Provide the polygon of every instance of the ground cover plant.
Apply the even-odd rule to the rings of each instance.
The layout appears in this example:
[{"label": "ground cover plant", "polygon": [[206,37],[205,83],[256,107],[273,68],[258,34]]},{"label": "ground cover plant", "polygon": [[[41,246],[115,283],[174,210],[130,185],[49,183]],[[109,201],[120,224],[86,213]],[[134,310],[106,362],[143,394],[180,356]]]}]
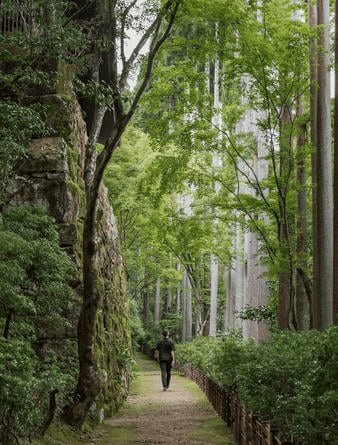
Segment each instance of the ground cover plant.
[{"label": "ground cover plant", "polygon": [[304,444],[338,444],[338,376],[336,370],[338,355],[338,327],[332,326],[321,332],[313,330],[300,333],[294,333],[284,330],[274,333],[270,341],[258,346],[250,341],[245,341],[233,335],[225,336],[216,339],[198,338],[189,343],[177,345],[177,360],[183,363],[190,363],[198,368],[222,386],[234,392],[245,406],[278,427],[287,439],[293,436]]}]

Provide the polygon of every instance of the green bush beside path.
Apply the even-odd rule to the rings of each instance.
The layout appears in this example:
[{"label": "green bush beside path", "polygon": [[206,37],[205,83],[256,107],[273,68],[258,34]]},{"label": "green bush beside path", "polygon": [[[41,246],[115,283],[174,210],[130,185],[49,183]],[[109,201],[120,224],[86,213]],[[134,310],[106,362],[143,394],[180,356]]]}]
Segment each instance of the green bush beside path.
[{"label": "green bush beside path", "polygon": [[271,422],[289,438],[293,435],[305,445],[338,444],[338,327],[333,326],[322,332],[312,330],[300,333],[293,333],[289,331],[281,331],[274,333],[270,341],[258,346],[251,340],[245,341],[237,335],[232,334],[218,338],[200,337],[188,343],[177,345],[177,360],[181,363],[191,363],[222,386],[234,392],[244,406]]}]

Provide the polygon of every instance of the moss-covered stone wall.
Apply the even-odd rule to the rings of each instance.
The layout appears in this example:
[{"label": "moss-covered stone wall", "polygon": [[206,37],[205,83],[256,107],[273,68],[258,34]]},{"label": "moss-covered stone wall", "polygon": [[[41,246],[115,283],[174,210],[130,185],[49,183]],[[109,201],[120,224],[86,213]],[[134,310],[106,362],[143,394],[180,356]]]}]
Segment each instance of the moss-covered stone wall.
[{"label": "moss-covered stone wall", "polygon": [[[72,327],[62,327],[57,333],[53,332],[54,347],[60,346],[69,338],[75,338],[77,334],[77,321],[80,309],[83,289],[82,280],[82,229],[86,206],[85,188],[83,180],[85,148],[87,140],[87,129],[78,103],[70,88],[65,88],[69,83],[66,78],[62,83],[62,95],[54,94],[33,98],[48,105],[48,116],[49,124],[53,131],[50,136],[33,141],[26,157],[16,164],[15,174],[11,178],[7,192],[6,205],[11,206],[38,204],[43,205],[48,214],[54,217],[59,228],[61,246],[65,249],[77,266],[78,273],[71,283],[74,290],[74,308],[69,317]],[[100,192],[100,205],[97,221],[97,235],[99,274],[97,290],[101,297],[101,306],[97,315],[96,334],[96,349],[102,385],[101,395],[94,408],[95,413],[99,418],[109,415],[117,409],[126,397],[130,378],[130,362],[131,346],[125,272],[123,266],[115,218],[109,202],[106,188],[102,186]],[[51,333],[41,332],[41,337],[49,338]]]}]

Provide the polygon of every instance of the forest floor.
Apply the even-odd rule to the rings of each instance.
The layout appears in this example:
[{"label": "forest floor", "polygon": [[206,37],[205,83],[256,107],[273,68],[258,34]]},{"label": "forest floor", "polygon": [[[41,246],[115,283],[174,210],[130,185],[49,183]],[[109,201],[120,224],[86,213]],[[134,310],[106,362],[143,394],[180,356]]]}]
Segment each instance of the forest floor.
[{"label": "forest floor", "polygon": [[131,387],[130,393],[125,405],[115,417],[105,421],[105,426],[109,427],[106,433],[106,437],[102,437],[98,445],[182,445],[231,445],[235,444],[223,420],[219,418],[203,393],[196,384],[173,372],[170,388],[166,391],[162,390],[160,371],[158,364],[138,354],[136,376]]},{"label": "forest floor", "polygon": [[32,441],[33,445],[236,445],[225,423],[216,413],[204,394],[196,384],[174,372],[172,376],[170,388],[166,391],[162,390],[160,370],[157,363],[140,354],[136,358],[136,369],[129,395],[124,405],[114,417],[106,420],[98,426],[76,435],[71,430],[63,428],[51,428],[43,438]]}]

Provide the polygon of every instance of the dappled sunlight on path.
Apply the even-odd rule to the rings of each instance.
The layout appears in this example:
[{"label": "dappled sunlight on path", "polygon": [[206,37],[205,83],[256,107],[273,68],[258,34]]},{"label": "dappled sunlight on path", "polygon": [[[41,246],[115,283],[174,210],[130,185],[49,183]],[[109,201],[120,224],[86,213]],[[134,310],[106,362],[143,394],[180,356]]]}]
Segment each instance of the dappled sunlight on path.
[{"label": "dappled sunlight on path", "polygon": [[194,383],[174,373],[172,376],[170,388],[166,391],[162,391],[161,379],[159,367],[156,363],[147,359],[143,356],[138,356],[137,361],[139,369],[125,406],[117,417],[106,421],[112,428],[121,433],[119,428],[128,425],[128,435],[124,429],[125,437],[119,437],[118,441],[112,441],[110,445],[129,444],[141,444],[146,445],[150,444],[187,445],[229,445],[233,443],[224,423],[217,415],[207,400],[205,396]]}]

